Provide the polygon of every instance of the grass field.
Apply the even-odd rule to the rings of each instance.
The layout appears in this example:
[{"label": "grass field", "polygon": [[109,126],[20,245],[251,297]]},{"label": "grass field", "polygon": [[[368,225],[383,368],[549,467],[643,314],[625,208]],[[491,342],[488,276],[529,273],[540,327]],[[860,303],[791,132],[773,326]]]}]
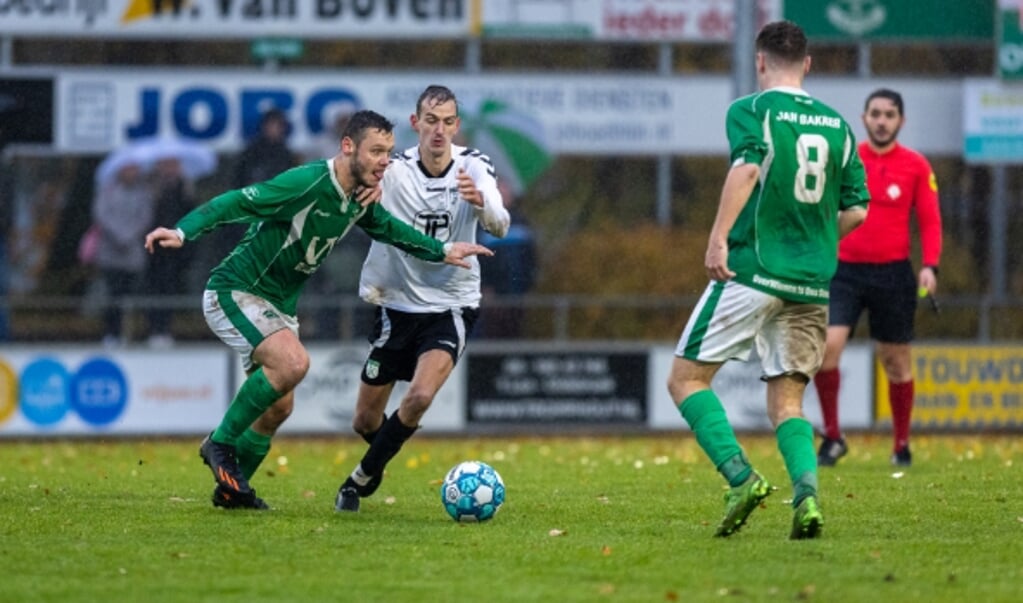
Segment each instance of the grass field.
[{"label": "grass field", "polygon": [[[365,448],[359,440],[279,439],[253,484],[275,510],[266,512],[216,510],[208,503],[213,480],[196,455],[198,441],[0,441],[0,601],[196,602],[201,601],[501,602],[638,601],[1009,602],[1023,598],[1023,438],[1008,436],[916,437],[913,467],[898,473],[888,463],[888,435],[851,437],[851,456],[821,473],[824,532],[820,541],[789,541],[791,490],[772,437],[741,437],[756,466],[779,487],[739,534],[725,540],[711,537],[722,511],[723,483],[687,433],[650,437],[413,439],[392,463],[381,488],[355,515],[332,512],[335,489]],[[509,497],[493,522],[475,525],[456,524],[444,514],[437,489],[449,466],[472,457],[488,461],[503,475]]]}]

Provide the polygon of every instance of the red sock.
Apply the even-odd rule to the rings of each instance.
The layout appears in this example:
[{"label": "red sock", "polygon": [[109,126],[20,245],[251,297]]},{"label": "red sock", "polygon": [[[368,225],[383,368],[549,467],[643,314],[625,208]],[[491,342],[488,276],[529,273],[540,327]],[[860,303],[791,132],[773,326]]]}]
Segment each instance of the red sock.
[{"label": "red sock", "polygon": [[894,449],[899,450],[908,445],[910,432],[911,417],[914,398],[914,380],[901,383],[889,383],[889,394],[892,416],[894,443]]},{"label": "red sock", "polygon": [[814,378],[814,383],[817,390],[823,419],[825,436],[830,439],[841,439],[841,431],[839,426],[838,409],[838,395],[840,384],[840,370],[836,369],[818,371]]}]

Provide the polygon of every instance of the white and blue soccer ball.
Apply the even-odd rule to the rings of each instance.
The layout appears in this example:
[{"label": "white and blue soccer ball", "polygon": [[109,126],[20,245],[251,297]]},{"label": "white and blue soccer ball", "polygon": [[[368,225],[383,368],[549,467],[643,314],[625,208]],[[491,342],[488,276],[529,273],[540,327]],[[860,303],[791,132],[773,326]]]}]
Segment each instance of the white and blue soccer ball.
[{"label": "white and blue soccer ball", "polygon": [[454,466],[447,474],[441,486],[440,494],[445,510],[455,520],[461,522],[480,522],[490,520],[496,513],[505,500],[505,487],[502,479],[495,469],[488,464],[480,461],[466,461]]}]

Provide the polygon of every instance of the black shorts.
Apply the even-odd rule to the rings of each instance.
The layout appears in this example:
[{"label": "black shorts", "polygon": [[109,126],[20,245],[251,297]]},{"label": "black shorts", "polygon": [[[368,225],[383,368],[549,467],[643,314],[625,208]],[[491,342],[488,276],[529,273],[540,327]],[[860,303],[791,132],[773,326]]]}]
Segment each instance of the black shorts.
[{"label": "black shorts", "polygon": [[880,342],[891,343],[910,343],[914,337],[914,318],[917,305],[917,283],[911,263],[907,260],[892,263],[874,264],[840,262],[830,285],[829,326],[848,326],[853,332],[863,310],[868,312],[870,337]]},{"label": "black shorts", "polygon": [[374,327],[369,339],[373,347],[364,366],[361,377],[364,382],[371,385],[383,385],[399,381],[411,381],[419,358],[424,352],[439,348],[449,353],[456,364],[463,351],[470,332],[478,316],[478,309],[468,307],[439,313],[409,313],[378,307]]}]

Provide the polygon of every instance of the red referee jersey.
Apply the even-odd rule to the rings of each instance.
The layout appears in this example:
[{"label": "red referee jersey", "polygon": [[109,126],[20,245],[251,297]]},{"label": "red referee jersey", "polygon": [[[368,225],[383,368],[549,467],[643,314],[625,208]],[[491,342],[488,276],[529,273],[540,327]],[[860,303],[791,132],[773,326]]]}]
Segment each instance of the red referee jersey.
[{"label": "red referee jersey", "polygon": [[915,212],[921,239],[922,262],[928,266],[938,266],[942,247],[942,238],[936,179],[927,159],[915,151],[896,143],[891,150],[883,154],[876,153],[867,142],[859,143],[858,150],[865,168],[868,189],[871,197],[865,222],[841,240],[839,247],[839,259],[846,262],[863,263],[884,263],[908,259],[911,253],[910,232],[910,215]]}]

